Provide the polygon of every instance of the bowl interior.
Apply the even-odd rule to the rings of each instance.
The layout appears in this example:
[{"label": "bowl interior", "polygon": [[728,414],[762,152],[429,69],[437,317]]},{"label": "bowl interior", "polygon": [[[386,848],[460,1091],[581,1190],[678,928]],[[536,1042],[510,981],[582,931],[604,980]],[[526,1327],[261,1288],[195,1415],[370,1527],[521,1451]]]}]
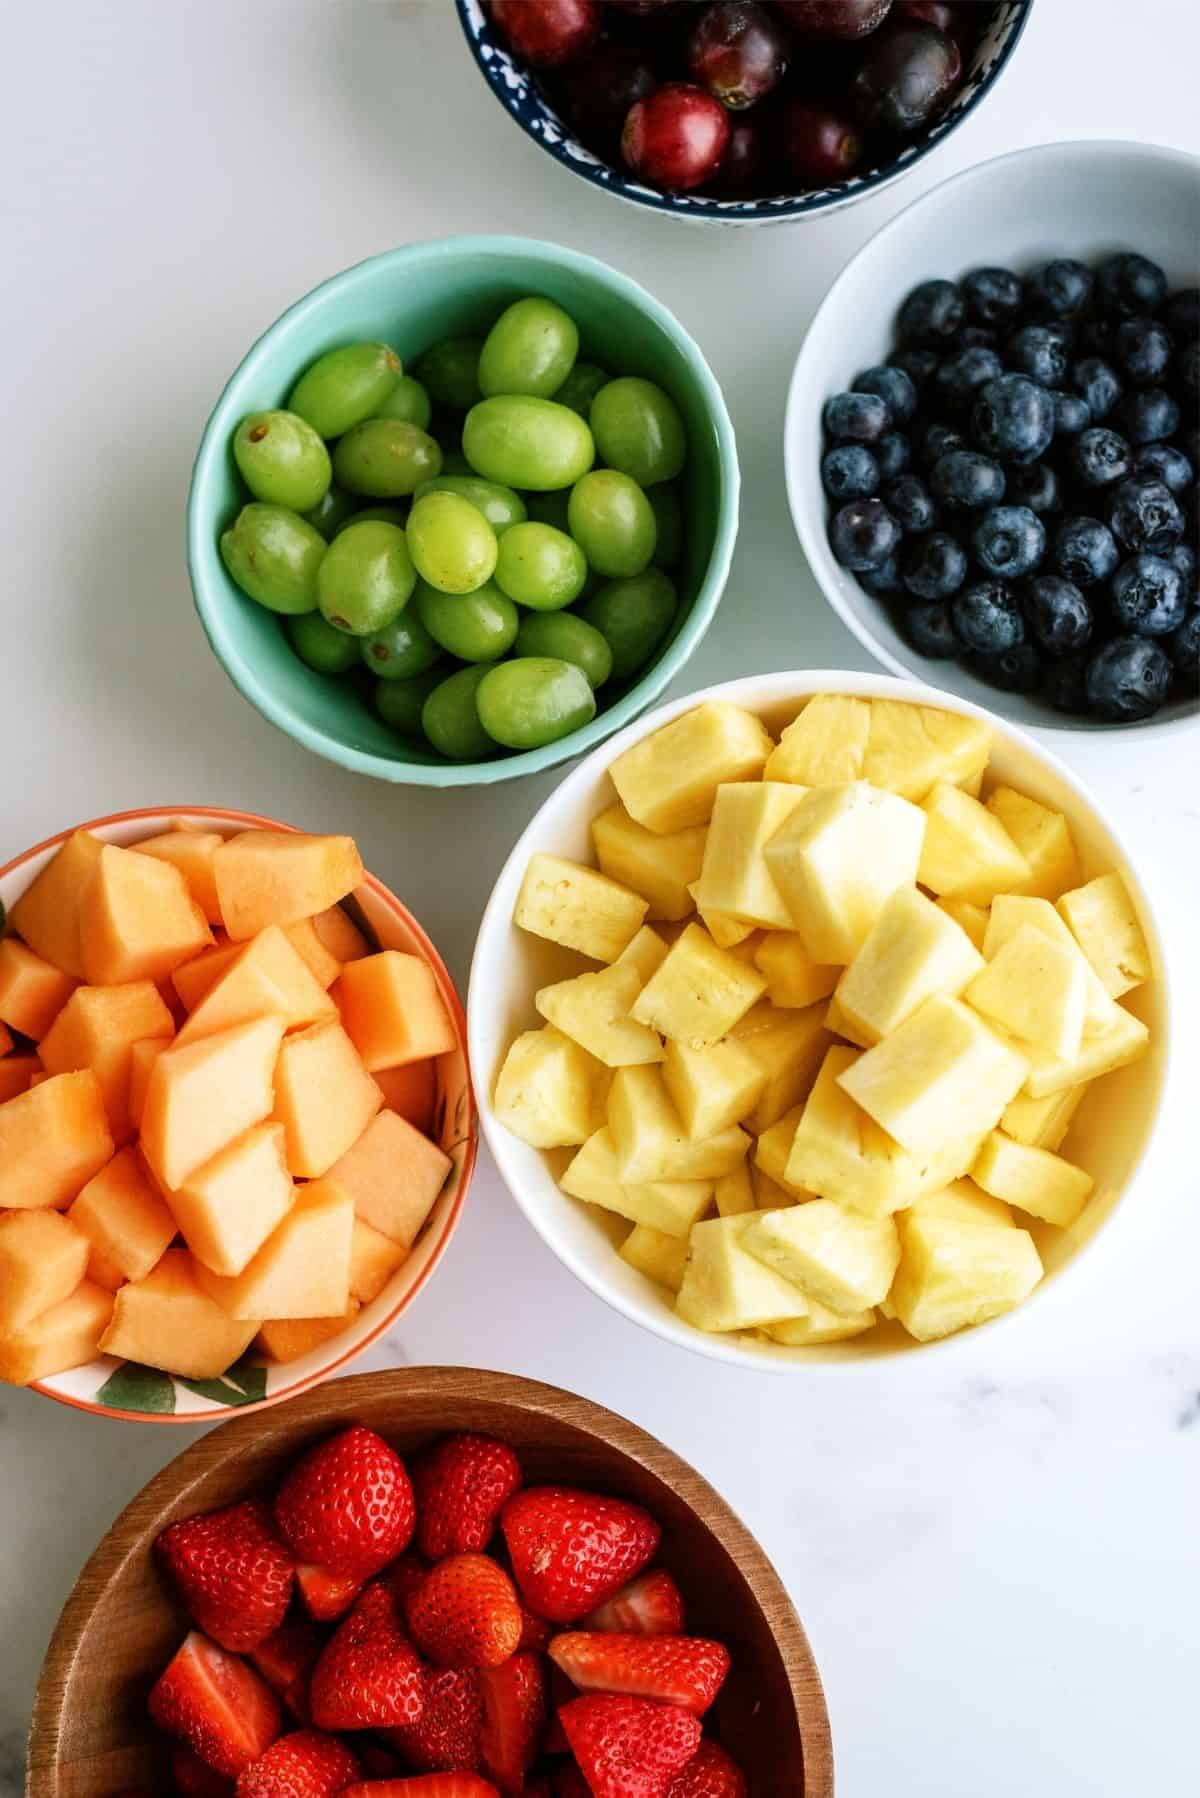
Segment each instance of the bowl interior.
[{"label": "bowl interior", "polygon": [[[579,958],[513,926],[512,908],[528,858],[537,850],[590,862],[589,821],[614,798],[606,766],[627,744],[704,699],[719,697],[759,713],[775,735],[794,716],[802,700],[819,691],[903,699],[969,712],[978,709],[922,688],[878,676],[815,672],[761,676],[726,684],[667,705],[575,770],[535,816],[502,872],[482,924],[471,975],[471,1054],[484,1130],[502,1176],[540,1233],[564,1262],[599,1296],[663,1336],[711,1356],[753,1365],[792,1368],[819,1363],[851,1363],[925,1349],[895,1323],[881,1324],[862,1338],[822,1347],[789,1349],[747,1336],[727,1337],[700,1332],[678,1317],[666,1291],[630,1267],[615,1253],[626,1228],[618,1218],[563,1194],[556,1182],[573,1151],[540,1152],[522,1143],[494,1119],[489,1098],[511,1038],[540,1022],[532,1000],[537,988],[578,971]],[[1045,1290],[1108,1220],[1144,1153],[1159,1105],[1167,1051],[1167,1011],[1161,948],[1149,905],[1122,846],[1073,777],[1027,740],[993,720],[996,727],[988,782],[1009,782],[1068,816],[1086,877],[1116,867],[1129,885],[1155,961],[1155,976],[1121,1001],[1150,1025],[1152,1046],[1141,1060],[1099,1081],[1077,1112],[1061,1153],[1092,1173],[1098,1189],[1076,1225],[1064,1231],[1026,1219],[1046,1266]]]},{"label": "bowl interior", "polygon": [[[719,390],[700,353],[671,315],[633,282],[589,257],[522,239],[485,238],[416,245],[374,258],[334,277],[290,309],[254,346],[229,382],[208,424],[197,462],[189,505],[189,554],[196,602],[214,650],[245,697],[276,724],[311,748],[361,772],[437,785],[509,778],[551,765],[596,743],[652,700],[702,637],[723,585],[736,528],[737,476],[732,434]],[[455,764],[394,734],[369,705],[369,681],[318,676],[291,652],[278,618],[240,593],[222,564],[217,539],[246,499],[229,447],[236,424],[250,410],[283,404],[299,372],[327,348],[358,338],[380,338],[394,345],[406,365],[432,344],[446,336],[485,331],[505,306],[530,292],[548,296],[569,311],[581,330],[581,358],[652,379],[668,390],[684,416],[690,447],[682,477],[687,533],[677,618],[655,661],[634,680],[603,689],[598,717],[562,744],[481,764]]]},{"label": "bowl interior", "polygon": [[[373,1301],[363,1306],[343,1332],[304,1355],[286,1363],[273,1363],[251,1351],[217,1380],[188,1381],[133,1363],[103,1357],[36,1383],[36,1391],[82,1408],[156,1421],[205,1422],[220,1417],[233,1408],[276,1403],[322,1379],[365,1349],[417,1295],[443,1253],[460,1215],[476,1154],[477,1130],[466,1063],[465,1022],[455,989],[437,951],[405,907],[379,882],[370,875],[351,897],[350,907],[372,930],[380,946],[420,956],[431,965],[459,1038],[458,1048],[436,1059],[436,1094],[433,1135],[454,1164],[426,1225],[407,1258]],[[189,817],[213,829],[232,831],[256,825],[288,828],[250,814],[184,807],[170,810],[134,812],[85,826],[107,841],[125,846],[161,832],[176,818]],[[0,875],[0,901],[9,908],[55,852],[61,836]]]},{"label": "bowl interior", "polygon": [[341,1380],[261,1419],[238,1420],[198,1441],[154,1480],[120,1517],[85,1568],[55,1632],[40,1682],[30,1739],[28,1798],[107,1798],[124,1787],[163,1788],[163,1750],[145,1719],[144,1697],[187,1627],[152,1562],[154,1535],[174,1519],[232,1501],[273,1480],[304,1447],[353,1419],[375,1428],[406,1455],[450,1427],[498,1434],[518,1450],[528,1482],[563,1481],[617,1494],[645,1504],[664,1525],[662,1561],[675,1574],[689,1604],[689,1628],[721,1638],[733,1654],[732,1672],[712,1714],[716,1730],[744,1765],[753,1789],[787,1798],[827,1798],[832,1789],[828,1726],[817,1670],[796,1615],[769,1561],[720,1498],[692,1469],[632,1424],[581,1399],[523,1379],[468,1369],[416,1368]]},{"label": "bowl interior", "polygon": [[[1172,287],[1195,284],[1200,266],[1200,161],[1181,153],[1121,143],[1092,142],[1046,146],[1005,156],[956,176],[917,201],[869,241],[834,284],[808,332],[793,374],[785,430],[785,459],[790,503],[801,545],[824,595],[868,649],[888,668],[935,684],[1026,726],[1055,729],[1113,729],[1056,713],[1032,696],[999,692],[955,662],[923,659],[906,643],[883,605],[831,556],[826,531],[828,503],[820,483],[821,413],[824,401],[894,349],[893,326],[900,302],[919,281],[933,277],[957,278],[975,266],[999,264],[1024,272],[1055,256],[1072,256],[1091,263],[1120,248],[1135,248],[1163,265]],[[1197,704],[1178,702],[1162,709],[1146,730],[1200,714]]]}]

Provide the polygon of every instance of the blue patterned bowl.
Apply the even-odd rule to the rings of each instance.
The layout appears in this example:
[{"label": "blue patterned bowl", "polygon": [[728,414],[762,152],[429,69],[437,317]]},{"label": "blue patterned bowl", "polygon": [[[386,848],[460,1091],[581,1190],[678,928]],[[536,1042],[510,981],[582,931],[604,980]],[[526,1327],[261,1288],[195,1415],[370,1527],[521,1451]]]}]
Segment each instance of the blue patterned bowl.
[{"label": "blue patterned bowl", "polygon": [[628,171],[608,165],[576,139],[539,86],[534,74],[511,54],[501,34],[495,30],[481,0],[456,0],[460,21],[480,71],[500,103],[523,130],[566,168],[603,190],[629,202],[684,219],[729,224],[765,224],[822,214],[871,194],[900,179],[941,143],[976,107],[995,84],[1012,55],[1024,29],[1033,0],[997,0],[992,20],[974,50],[962,85],[949,109],[925,132],[905,146],[895,158],[826,189],[789,195],[723,200],[702,193],[666,194],[634,179]]}]

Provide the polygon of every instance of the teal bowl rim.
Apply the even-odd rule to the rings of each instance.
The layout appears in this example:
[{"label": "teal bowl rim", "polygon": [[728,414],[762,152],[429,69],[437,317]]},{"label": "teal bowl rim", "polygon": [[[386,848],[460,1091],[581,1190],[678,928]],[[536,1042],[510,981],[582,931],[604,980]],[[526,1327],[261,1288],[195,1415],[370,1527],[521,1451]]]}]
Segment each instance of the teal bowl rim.
[{"label": "teal bowl rim", "polygon": [[[720,386],[697,343],[672,312],[632,278],[599,259],[543,240],[505,235],[467,235],[407,244],[362,260],[329,277],[292,304],[259,335],[226,382],[206,424],[193,465],[187,504],[187,559],[194,604],[212,651],[241,695],[274,726],[312,752],[349,770],[395,783],[443,788],[494,784],[546,771],[592,749],[644,712],[683,667],[708,630],[727,582],[738,530],[740,474],[734,431]],[[216,505],[210,490],[233,427],[231,393],[286,326],[320,307],[367,271],[386,266],[400,272],[411,262],[447,262],[466,253],[502,259],[514,255],[539,258],[597,283],[642,310],[673,340],[697,385],[716,434],[720,489],[712,552],[689,612],[654,666],[610,708],[568,736],[542,748],[489,761],[440,764],[396,761],[351,747],[291,715],[253,668],[235,653],[224,626],[223,605],[210,595],[201,566],[202,551],[210,550]]]}]

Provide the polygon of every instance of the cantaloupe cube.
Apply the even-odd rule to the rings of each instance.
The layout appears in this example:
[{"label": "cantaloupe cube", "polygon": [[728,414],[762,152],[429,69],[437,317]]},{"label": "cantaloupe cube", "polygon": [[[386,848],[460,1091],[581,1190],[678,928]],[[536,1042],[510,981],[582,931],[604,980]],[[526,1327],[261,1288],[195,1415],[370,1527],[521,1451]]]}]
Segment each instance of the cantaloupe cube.
[{"label": "cantaloupe cube", "polygon": [[53,1076],[0,1105],[0,1208],[65,1208],[87,1182],[113,1155],[115,1146],[107,1119],[101,1089],[94,1073],[88,1069]]},{"label": "cantaloupe cube", "polygon": [[125,1281],[141,1279],[155,1266],[175,1236],[178,1228],[173,1214],[149,1178],[134,1148],[121,1149],[83,1188],[68,1210],[69,1219],[84,1235],[89,1245],[87,1277],[105,1288],[114,1289]]},{"label": "cantaloupe cube", "polygon": [[219,931],[213,945],[173,970],[171,983],[184,1009],[189,1012],[197,1006],[222,974],[243,950],[243,945],[231,943]]},{"label": "cantaloupe cube", "polygon": [[325,949],[341,966],[370,952],[370,945],[366,937],[341,904],[336,904],[313,915],[310,920],[314,933]]},{"label": "cantaloupe cube", "polygon": [[763,1133],[800,1102],[810,1090],[831,1039],[824,1023],[824,1008],[818,1003],[802,1010],[780,1009],[764,999],[740,1020],[730,1035],[757,1062],[767,1079],[755,1105],[742,1121],[754,1133]]},{"label": "cantaloupe cube", "polygon": [[687,1239],[667,1235],[646,1225],[635,1225],[618,1251],[621,1258],[648,1278],[676,1293],[681,1287],[687,1262],[688,1244]]},{"label": "cantaloupe cube", "polygon": [[916,1208],[899,1216],[902,1258],[888,1302],[908,1332],[919,1341],[933,1340],[1007,1312],[1027,1298],[1042,1276],[1042,1264],[1029,1233],[1009,1226],[991,1227],[946,1216],[924,1213]]},{"label": "cantaloupe cube", "polygon": [[688,890],[696,907],[700,921],[719,948],[731,949],[743,944],[758,933],[755,925],[736,918],[733,914],[711,907],[702,906],[699,902],[699,880],[691,883]]},{"label": "cantaloupe cube", "polygon": [[363,1304],[372,1302],[407,1258],[408,1246],[389,1237],[355,1214],[353,1220],[349,1268],[349,1285],[352,1298]]},{"label": "cantaloupe cube", "polygon": [[991,727],[982,719],[901,701],[873,699],[866,753],[863,758],[862,777],[873,785],[895,792],[919,804],[938,782],[964,786],[982,772],[990,756]]},{"label": "cantaloupe cube", "polygon": [[166,1190],[178,1189],[191,1174],[249,1128],[270,1116],[275,1104],[273,1077],[284,1027],[281,1017],[261,1018],[181,1047],[174,1045],[158,1057],[150,1073],[142,1116],[140,1146],[152,1171]]},{"label": "cantaloupe cube", "polygon": [[561,1177],[560,1185],[566,1193],[667,1235],[685,1237],[693,1224],[710,1208],[713,1192],[712,1181],[668,1180],[625,1184],[620,1178],[614,1141],[610,1129],[595,1132],[578,1152]]},{"label": "cantaloupe cube", "polygon": [[15,1385],[25,1385],[90,1362],[101,1352],[100,1344],[113,1312],[113,1294],[85,1279],[66,1298],[18,1328],[0,1336],[0,1380]]},{"label": "cantaloupe cube", "polygon": [[597,1075],[604,1068],[579,1045],[552,1026],[520,1034],[511,1044],[496,1080],[492,1103],[498,1120],[519,1139],[539,1149],[580,1144],[593,1132]]},{"label": "cantaloupe cube", "polygon": [[1022,887],[1033,877],[1029,864],[997,816],[960,788],[943,782],[935,786],[924,802],[926,826],[917,875],[918,881],[936,895],[951,895],[985,906],[998,894]]},{"label": "cantaloupe cube", "polygon": [[1075,953],[1084,974],[1086,985],[1084,1037],[1109,1031],[1115,1024],[1115,1004],[1098,974],[1088,961],[1058,910],[1048,901],[1039,897],[1005,893],[996,895],[987,915],[987,924],[982,950],[986,960],[991,961],[1022,928],[1031,928]]},{"label": "cantaloupe cube", "polygon": [[135,1131],[140,1127],[150,1076],[154,1063],[162,1052],[171,1045],[173,1039],[169,1037],[158,1037],[139,1040],[131,1046],[128,1091],[128,1113],[131,1125]]},{"label": "cantaloupe cube", "polygon": [[174,865],[183,876],[190,894],[210,925],[221,925],[222,917],[213,868],[213,854],[224,840],[220,833],[193,829],[173,829],[160,835],[144,839],[130,846],[138,853],[149,855]]},{"label": "cantaloupe cube", "polygon": [[876,1314],[873,1308],[847,1315],[833,1311],[810,1298],[808,1314],[804,1317],[763,1325],[763,1332],[769,1340],[787,1347],[806,1347],[846,1340],[863,1334],[876,1323]]},{"label": "cantaloupe cube", "polygon": [[746,710],[725,702],[707,702],[671,721],[621,754],[609,768],[610,779],[630,816],[650,830],[665,834],[708,822],[718,787],[725,782],[757,780],[774,743],[760,721]]},{"label": "cantaloupe cube", "polygon": [[1018,1142],[1056,1152],[1064,1140],[1087,1089],[1085,1082],[1036,1099],[1022,1092],[1010,1102],[1002,1117],[1000,1126],[1006,1135]]},{"label": "cantaloupe cube", "polygon": [[965,1001],[995,1025],[1050,1057],[1069,1061],[1078,1055],[1083,1037],[1087,995],[1084,965],[1076,950],[1053,940],[1034,927],[1024,926],[1005,943],[964,990]]},{"label": "cantaloupe cube", "polygon": [[14,936],[0,938],[0,1021],[38,1042],[47,1032],[74,989],[76,981],[43,958]]},{"label": "cantaloupe cube", "polygon": [[[798,1287],[748,1253],[745,1243],[748,1233],[761,1223],[760,1213],[746,1216],[723,1217],[697,1223],[689,1238],[687,1264],[676,1304],[679,1315],[700,1329],[726,1333],[805,1314],[808,1298]],[[771,1213],[762,1216],[790,1215]]]},{"label": "cantaloupe cube", "polygon": [[266,1311],[274,1317],[325,1318],[344,1313],[350,1301],[350,1259],[354,1212],[353,1197],[327,1178],[311,1181],[297,1189],[295,1204],[239,1274],[231,1277],[211,1273],[198,1259],[194,1271],[201,1287],[233,1318],[260,1317]]},{"label": "cantaloupe cube", "polygon": [[538,853],[530,858],[514,908],[513,919],[516,926],[604,963],[615,961],[641,928],[649,903],[639,894],[591,868],[561,858]]},{"label": "cantaloupe cube", "polygon": [[758,1136],[753,1153],[754,1169],[770,1181],[786,1190],[811,1196],[806,1189],[799,1187],[790,1188],[787,1178],[787,1168],[795,1135],[801,1119],[804,1107],[798,1104],[782,1116],[772,1125]]},{"label": "cantaloupe cube", "polygon": [[287,1166],[284,1128],[277,1122],[256,1124],[191,1173],[170,1196],[170,1209],[195,1260],[220,1275],[239,1275],[292,1209],[296,1194]]},{"label": "cantaloupe cube", "polygon": [[69,1296],[84,1278],[89,1252],[88,1238],[58,1210],[39,1209],[9,1212],[0,1217],[0,1336],[20,1328]]},{"label": "cantaloupe cube", "polygon": [[625,1185],[659,1181],[714,1181],[737,1166],[749,1150],[751,1138],[735,1125],[700,1141],[691,1139],[670,1100],[659,1068],[641,1066],[617,1069],[608,1098],[608,1125],[616,1152],[618,1177]]},{"label": "cantaloupe cube", "polygon": [[329,1179],[352,1196],[357,1216],[407,1249],[416,1240],[446,1182],[453,1163],[441,1149],[395,1113],[381,1110],[354,1144],[330,1169]]},{"label": "cantaloupe cube", "polygon": [[1153,969],[1150,951],[1130,896],[1119,874],[1111,871],[1063,894],[1058,901],[1058,910],[1109,994],[1115,998],[1151,977]]},{"label": "cantaloupe cube", "polygon": [[757,946],[754,955],[754,962],[767,980],[767,992],[772,1005],[781,1008],[804,1009],[833,993],[841,972],[839,965],[816,962],[809,953],[799,932],[781,930],[768,932]]},{"label": "cantaloupe cube", "polygon": [[133,1043],[146,1038],[171,1037],[174,1021],[152,980],[139,980],[124,986],[78,986],[39,1045],[43,1065],[53,1075],[91,1067],[100,1085],[113,1137],[120,1144],[134,1133],[128,1103]]},{"label": "cantaloupe cube", "polygon": [[189,1014],[178,1035],[180,1045],[257,1017],[275,1015],[282,1017],[287,1031],[337,1017],[337,1008],[279,926],[269,926],[236,952]]},{"label": "cantaloupe cube", "polygon": [[631,963],[615,963],[598,971],[585,973],[538,990],[534,997],[537,1010],[545,1019],[609,1067],[663,1061],[664,1049],[656,1032],[632,1019],[629,1012],[644,984],[636,968]]},{"label": "cantaloupe cube", "polygon": [[690,1137],[697,1139],[713,1136],[752,1112],[767,1082],[767,1071],[738,1039],[731,1038],[699,1048],[678,1040],[667,1042],[662,1074],[669,1095]]},{"label": "cantaloupe cube", "polygon": [[666,1036],[698,1045],[713,1043],[728,1033],[765,991],[766,981],[758,970],[717,947],[701,925],[690,924],[671,947],[664,961],[640,992],[631,1009],[633,1019]]},{"label": "cantaloupe cube", "polygon": [[723,1217],[741,1215],[752,1211],[757,1207],[750,1167],[743,1161],[735,1170],[716,1181],[712,1192],[718,1215]]},{"label": "cantaloupe cube", "polygon": [[861,784],[808,789],[781,828],[765,846],[765,858],[794,924],[814,960],[846,964],[857,952],[891,892],[915,880],[926,822],[921,810],[894,794]]},{"label": "cantaloupe cube", "polygon": [[281,926],[328,910],[361,883],[364,872],[356,845],[350,836],[325,836],[253,828],[227,839],[214,851],[213,868],[222,921],[231,940],[244,942],[272,923]]},{"label": "cantaloupe cube", "polygon": [[215,1379],[243,1354],[257,1334],[258,1323],[232,1319],[200,1286],[191,1257],[185,1249],[170,1248],[144,1280],[124,1284],[114,1296],[111,1320],[100,1341],[101,1352],[191,1379]]},{"label": "cantaloupe cube", "polygon": [[869,1217],[822,1198],[786,1210],[761,1213],[748,1223],[742,1241],[746,1251],[830,1310],[853,1315],[874,1307],[889,1293],[900,1256],[900,1243],[894,1221],[889,1217]]},{"label": "cantaloupe cube", "polygon": [[317,932],[312,918],[305,918],[283,926],[284,933],[323,990],[327,990],[338,977],[342,965],[330,951]]},{"label": "cantaloupe cube", "polygon": [[1069,825],[1065,816],[1008,786],[1001,785],[992,790],[985,807],[998,818],[1029,864],[1030,876],[1016,891],[1054,900],[1080,880],[1080,867]]},{"label": "cantaloupe cube", "polygon": [[787,929],[793,920],[764,858],[765,846],[800,803],[808,789],[788,782],[753,781],[722,783],[715,795],[696,899],[702,910],[726,913],[745,922],[769,929]]},{"label": "cantaloupe cube", "polygon": [[970,901],[949,896],[943,896],[935,901],[937,908],[955,921],[965,933],[975,948],[982,953],[989,919],[988,910]]},{"label": "cantaloupe cube", "polygon": [[37,1055],[8,1053],[0,1059],[0,1104],[25,1092],[34,1084],[40,1084],[38,1076],[45,1074]]},{"label": "cantaloupe cube", "polygon": [[913,887],[900,887],[889,897],[859,951],[843,973],[836,990],[840,1015],[854,1025],[856,1034],[870,1044],[885,1036],[934,993],[958,994],[984,967],[984,959],[962,929],[926,896]]},{"label": "cantaloupe cube", "polygon": [[1094,1191],[1095,1181],[1085,1170],[1047,1150],[1017,1143],[997,1130],[988,1136],[972,1171],[972,1179],[989,1194],[1041,1220],[1064,1228],[1076,1222]]},{"label": "cantaloupe cube", "polygon": [[643,986],[657,970],[666,956],[669,946],[662,936],[650,926],[643,925],[616,959],[616,965],[631,965],[637,968]]},{"label": "cantaloupe cube", "polygon": [[1008,1204],[983,1191],[972,1179],[960,1178],[933,1192],[920,1195],[908,1209],[918,1217],[944,1217],[967,1223],[983,1224],[992,1227],[1014,1227],[1012,1212]]},{"label": "cantaloupe cube", "polygon": [[350,962],[343,970],[335,992],[345,1028],[368,1071],[438,1055],[453,1049],[457,1043],[454,1028],[431,966],[418,957],[391,949]]},{"label": "cantaloupe cube", "polygon": [[703,824],[668,834],[655,834],[636,822],[619,802],[592,818],[591,836],[600,872],[648,900],[648,918],[674,920],[685,918],[694,908],[689,886],[700,874],[706,834]]},{"label": "cantaloupe cube", "polygon": [[99,863],[102,841],[85,830],[78,830],[69,837],[10,909],[9,924],[39,956],[67,974],[82,979],[84,972],[80,941],[79,912],[81,896]]},{"label": "cantaloupe cube", "polygon": [[382,1105],[382,1093],[365,1069],[350,1038],[339,1022],[329,1020],[287,1037],[281,1046],[275,1071],[275,1116],[285,1126],[287,1166],[296,1177],[320,1177],[357,1141]]},{"label": "cantaloupe cube", "polygon": [[425,1135],[433,1135],[437,1095],[437,1063],[432,1059],[403,1064],[397,1067],[376,1070],[373,1076],[382,1094],[385,1107],[399,1114]]},{"label": "cantaloupe cube", "polygon": [[256,1339],[256,1347],[271,1360],[278,1363],[291,1362],[315,1350],[343,1333],[361,1309],[360,1301],[352,1298],[345,1311],[338,1316],[322,1319],[285,1319],[265,1321],[260,1327]]},{"label": "cantaloupe cube", "polygon": [[86,980],[93,985],[113,985],[144,980],[157,981],[212,942],[211,932],[203,914],[190,896],[183,875],[170,864],[111,844],[104,844],[94,874],[82,893],[79,906],[80,949]]},{"label": "cantaloupe cube", "polygon": [[785,728],[763,771],[765,781],[786,781],[807,786],[841,785],[862,779],[870,727],[871,707],[868,700],[838,695],[818,695],[810,699],[794,721]]}]

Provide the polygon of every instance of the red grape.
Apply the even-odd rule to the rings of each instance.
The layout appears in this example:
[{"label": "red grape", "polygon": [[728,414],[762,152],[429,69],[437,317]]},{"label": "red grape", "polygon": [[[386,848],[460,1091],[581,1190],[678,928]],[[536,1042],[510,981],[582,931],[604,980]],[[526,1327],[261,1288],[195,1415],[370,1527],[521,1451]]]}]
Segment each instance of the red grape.
[{"label": "red grape", "polygon": [[644,180],[667,191],[684,191],[702,185],[717,172],[729,140],[730,124],[725,108],[701,88],[683,82],[668,82],[630,108],[622,134],[622,154],[627,165]]},{"label": "red grape", "polygon": [[852,122],[825,108],[795,102],[788,107],[784,117],[782,135],[784,153],[793,175],[805,187],[829,185],[844,179],[861,163],[864,148],[863,137]]},{"label": "red grape", "polygon": [[625,117],[635,102],[648,96],[659,83],[651,67],[630,45],[603,42],[584,62],[567,72],[562,88],[564,112],[584,142],[602,146],[607,155],[616,151]]},{"label": "red grape", "polygon": [[759,179],[765,160],[762,128],[758,119],[740,118],[732,121],[728,144],[716,176],[708,185],[708,190],[717,197],[737,198],[745,196],[760,186]]},{"label": "red grape", "polygon": [[924,21],[946,32],[952,31],[955,23],[955,9],[945,0],[896,0],[896,16]]},{"label": "red grape", "polygon": [[514,51],[531,66],[537,68],[555,67],[575,60],[593,43],[599,33],[601,22],[600,0],[492,0],[492,18]]},{"label": "red grape", "polygon": [[893,0],[777,0],[780,9],[796,31],[820,37],[843,39],[857,39],[875,31],[889,12]]},{"label": "red grape", "polygon": [[865,127],[906,134],[917,131],[945,107],[961,77],[961,56],[955,40],[926,22],[900,20],[893,23],[869,47],[853,86],[854,111]]},{"label": "red grape", "polygon": [[767,9],[755,0],[718,0],[703,11],[689,36],[687,48],[688,66],[693,77],[726,106],[739,111],[751,106],[773,90],[787,71],[787,47],[782,30]]}]

